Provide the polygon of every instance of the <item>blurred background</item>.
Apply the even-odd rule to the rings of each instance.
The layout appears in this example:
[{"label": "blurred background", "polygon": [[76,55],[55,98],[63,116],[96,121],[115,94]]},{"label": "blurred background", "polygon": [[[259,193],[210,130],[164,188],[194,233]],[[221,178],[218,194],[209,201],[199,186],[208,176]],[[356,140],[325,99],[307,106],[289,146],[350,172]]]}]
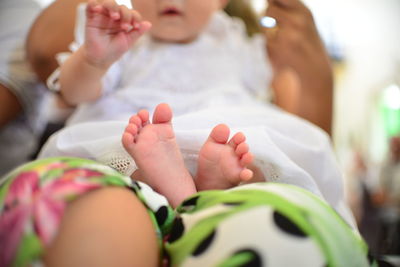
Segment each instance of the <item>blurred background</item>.
[{"label": "blurred background", "polygon": [[[312,12],[322,38],[333,61],[335,74],[335,93],[333,143],[337,157],[345,178],[347,200],[355,216],[361,232],[368,243],[372,254],[400,255],[400,44],[400,0],[337,0],[333,1],[303,0]],[[258,14],[262,14],[267,2],[263,0],[251,0],[252,4]],[[400,266],[399,259],[397,255],[393,261]]]},{"label": "blurred background", "polygon": [[[388,254],[400,254],[399,208],[400,188],[400,156],[396,157],[400,150],[396,136],[400,136],[400,0],[337,0],[333,1],[303,0],[312,11],[320,33],[334,64],[335,78],[335,102],[333,143],[337,157],[345,179],[347,199],[357,219],[361,232],[369,244],[373,252]],[[247,0],[257,14],[261,17],[266,7],[267,0]],[[44,7],[53,0],[36,0]],[[129,0],[121,0],[120,3],[131,5]]]}]

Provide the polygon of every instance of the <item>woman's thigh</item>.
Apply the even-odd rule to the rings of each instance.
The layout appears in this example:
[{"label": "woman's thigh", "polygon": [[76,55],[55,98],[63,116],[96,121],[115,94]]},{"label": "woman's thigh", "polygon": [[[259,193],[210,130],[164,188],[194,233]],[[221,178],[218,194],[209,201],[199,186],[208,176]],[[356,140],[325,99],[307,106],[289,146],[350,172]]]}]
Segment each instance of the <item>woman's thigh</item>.
[{"label": "woman's thigh", "polygon": [[46,251],[43,261],[49,266],[122,266],[158,266],[159,250],[155,230],[147,211],[143,205],[134,194],[125,188],[110,187],[100,189],[87,193],[75,201],[69,204],[65,212],[57,235]]},{"label": "woman's thigh", "polygon": [[159,206],[155,205],[150,208],[146,197],[154,197],[155,192],[145,186],[134,182],[112,169],[92,161],[75,158],[50,158],[31,162],[18,168],[0,180],[0,266],[25,266],[44,262],[51,266],[156,266],[159,261],[160,245],[162,238],[162,223],[172,221],[173,212],[161,201]]}]

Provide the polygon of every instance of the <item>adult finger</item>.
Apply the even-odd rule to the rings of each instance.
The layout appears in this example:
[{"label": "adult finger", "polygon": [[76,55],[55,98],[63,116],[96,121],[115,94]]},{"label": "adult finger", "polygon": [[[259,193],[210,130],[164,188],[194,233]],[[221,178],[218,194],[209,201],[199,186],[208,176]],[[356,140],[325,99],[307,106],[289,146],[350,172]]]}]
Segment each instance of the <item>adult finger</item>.
[{"label": "adult finger", "polygon": [[292,28],[288,27],[289,28],[279,28],[274,36],[267,37],[267,49],[270,59],[274,66],[279,68],[284,65],[289,65],[293,67],[301,56],[306,53],[305,49],[310,45],[304,41],[304,34]]},{"label": "adult finger", "polygon": [[279,32],[281,31],[279,27],[277,26],[270,28],[263,28],[262,30],[268,41],[268,42],[272,42],[275,41],[276,43],[276,40],[278,37]]},{"label": "adult finger", "polygon": [[265,15],[273,18],[276,20],[277,24],[281,24],[280,25],[284,24],[288,21],[292,20],[292,14],[286,10],[283,9],[275,5],[269,5],[265,13]]},{"label": "adult finger", "polygon": [[304,4],[299,0],[268,0],[269,5],[275,5],[283,8],[290,9],[294,9],[303,8],[304,6]]},{"label": "adult finger", "polygon": [[270,61],[275,71],[276,71],[282,68],[285,64],[284,62],[288,62],[287,57],[290,57],[291,51],[284,47],[281,43],[277,41],[273,38],[272,38],[267,41],[267,50],[269,58]]},{"label": "adult finger", "polygon": [[278,7],[271,6],[267,11],[265,15],[272,17],[276,19],[278,27],[282,28],[286,28],[288,27],[296,29],[303,32],[309,31],[315,29],[315,24],[313,16],[311,12],[307,8],[302,12],[292,12],[284,10]]}]

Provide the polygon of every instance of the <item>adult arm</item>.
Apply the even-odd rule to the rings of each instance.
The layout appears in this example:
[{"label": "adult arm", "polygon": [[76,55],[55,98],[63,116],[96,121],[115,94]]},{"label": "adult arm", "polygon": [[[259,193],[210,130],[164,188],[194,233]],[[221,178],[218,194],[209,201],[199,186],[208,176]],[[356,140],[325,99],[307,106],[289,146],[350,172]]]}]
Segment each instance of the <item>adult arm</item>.
[{"label": "adult arm", "polygon": [[0,101],[1,105],[0,112],[0,129],[17,116],[21,112],[22,108],[16,96],[4,85],[0,83]]},{"label": "adult arm", "polygon": [[330,134],[332,130],[333,88],[333,75],[331,62],[316,28],[311,11],[299,0],[269,0],[267,15],[273,17],[277,20],[278,28],[271,31],[271,29],[266,30],[267,42],[267,50],[275,73],[272,85],[273,86],[277,104],[286,110],[312,122]]},{"label": "adult arm", "polygon": [[57,0],[44,9],[34,22],[29,32],[26,45],[27,51],[27,56],[30,63],[41,81],[45,83],[48,77],[58,66],[55,56],[57,53],[69,51],[68,47],[74,39],[74,32],[76,12],[76,8],[79,3],[86,2],[85,0]]}]

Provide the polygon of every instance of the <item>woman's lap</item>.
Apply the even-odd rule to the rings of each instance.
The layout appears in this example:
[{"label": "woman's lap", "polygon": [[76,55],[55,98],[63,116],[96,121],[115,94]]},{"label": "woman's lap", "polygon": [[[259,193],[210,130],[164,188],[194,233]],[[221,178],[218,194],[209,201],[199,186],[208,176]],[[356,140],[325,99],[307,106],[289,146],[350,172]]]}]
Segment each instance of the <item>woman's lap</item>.
[{"label": "woman's lap", "polygon": [[155,229],[145,207],[134,194],[123,188],[113,187],[108,187],[89,192],[70,204],[65,211],[58,233],[52,243],[46,250],[44,260],[47,266],[95,266],[99,267],[116,266],[157,266],[160,252]]},{"label": "woman's lap", "polygon": [[0,266],[24,266],[29,263],[44,261],[52,266],[153,266],[163,259],[173,266],[239,266],[252,263],[256,266],[287,266],[288,260],[298,263],[303,259],[305,266],[324,265],[341,266],[343,262],[365,263],[366,248],[362,241],[330,207],[312,194],[293,186],[270,183],[253,184],[224,191],[203,191],[189,198],[174,212],[163,197],[144,184],[135,182],[107,167],[88,160],[65,158],[38,160],[21,167],[9,175],[0,187]]},{"label": "woman's lap", "polygon": [[[172,222],[173,210],[168,207],[165,199],[159,197],[157,204],[146,205],[150,190],[109,168],[88,160],[72,158],[51,158],[37,161],[24,165],[7,175],[0,186],[0,266],[24,266],[29,263],[40,263],[45,255],[45,259],[51,261],[55,265],[61,265],[60,256],[64,255],[69,260],[83,261],[82,255],[86,254],[94,259],[111,259],[118,255],[120,259],[125,259],[121,255],[137,244],[140,254],[125,253],[125,256],[146,255],[143,250],[147,247],[152,248],[156,243],[155,250],[149,252],[158,255],[163,236],[162,231],[164,223]],[[100,253],[113,247],[114,248],[106,253]],[[86,265],[81,266],[101,266],[100,265]],[[123,247],[119,248],[119,242]]]}]

